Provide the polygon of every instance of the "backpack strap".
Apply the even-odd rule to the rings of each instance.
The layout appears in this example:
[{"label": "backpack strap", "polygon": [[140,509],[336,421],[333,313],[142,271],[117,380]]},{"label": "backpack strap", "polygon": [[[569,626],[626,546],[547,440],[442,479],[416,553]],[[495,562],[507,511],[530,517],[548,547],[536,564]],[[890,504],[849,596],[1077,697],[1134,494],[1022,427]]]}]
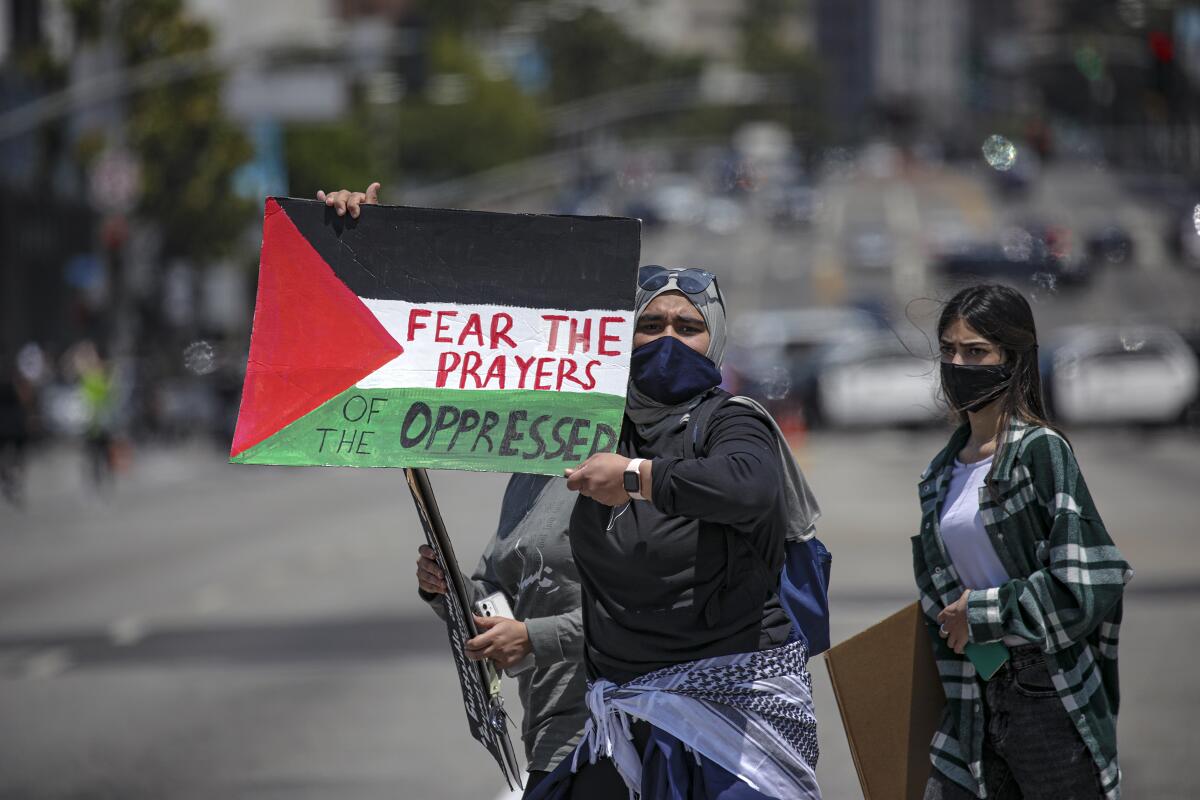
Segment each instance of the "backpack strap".
[{"label": "backpack strap", "polygon": [[695,458],[705,453],[702,444],[705,440],[707,426],[711,416],[733,396],[729,393],[717,386],[690,412],[686,415],[685,420],[684,454],[686,458]]}]

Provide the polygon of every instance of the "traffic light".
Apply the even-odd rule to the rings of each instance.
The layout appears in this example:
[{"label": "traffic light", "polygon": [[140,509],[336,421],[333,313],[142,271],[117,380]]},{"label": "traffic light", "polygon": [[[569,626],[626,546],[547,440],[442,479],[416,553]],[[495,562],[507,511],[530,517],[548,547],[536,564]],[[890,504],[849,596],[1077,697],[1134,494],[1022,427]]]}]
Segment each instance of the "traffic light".
[{"label": "traffic light", "polygon": [[1147,37],[1147,43],[1152,56],[1151,71],[1152,88],[1165,100],[1169,100],[1172,96],[1174,87],[1174,66],[1175,56],[1173,40],[1169,34],[1160,30],[1150,31]]}]

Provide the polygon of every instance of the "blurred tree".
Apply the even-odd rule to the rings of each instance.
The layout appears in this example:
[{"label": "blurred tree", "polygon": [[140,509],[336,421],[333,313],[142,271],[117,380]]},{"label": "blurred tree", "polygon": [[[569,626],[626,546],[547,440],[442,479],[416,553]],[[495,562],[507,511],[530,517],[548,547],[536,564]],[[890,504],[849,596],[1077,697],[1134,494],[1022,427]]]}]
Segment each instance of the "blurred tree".
[{"label": "blurred tree", "polygon": [[[156,225],[160,232],[163,257],[186,257],[201,260],[226,252],[236,241],[242,225],[253,220],[253,203],[235,197],[230,187],[230,175],[253,155],[250,139],[224,115],[221,105],[221,72],[204,72],[192,77],[136,91],[129,97],[125,125],[126,143],[137,156],[140,168],[139,216]],[[202,53],[211,46],[212,34],[207,25],[187,16],[182,0],[67,0],[66,7],[80,41],[92,41],[111,35],[127,70],[155,61]],[[85,165],[110,145],[103,131],[84,131],[76,142],[77,156]]]},{"label": "blurred tree", "polygon": [[784,78],[792,92],[787,102],[758,111],[758,118],[770,118],[789,126],[800,141],[815,145],[822,144],[832,134],[823,112],[822,92],[823,78],[819,62],[809,51],[788,42],[784,34],[786,17],[797,11],[801,0],[747,0],[741,22],[741,61],[744,68],[752,72]]},{"label": "blurred tree", "polygon": [[[230,180],[235,170],[253,156],[250,140],[222,112],[220,94],[223,75],[218,72],[206,72],[169,84],[136,91],[130,98],[126,129],[128,142],[140,160],[142,185],[139,215],[159,226],[164,257],[183,256],[201,260],[221,254],[233,246],[242,227],[254,219],[254,203],[234,197]],[[118,36],[127,68],[153,61],[188,54],[202,53],[210,47],[212,35],[208,26],[186,15],[183,0],[124,0],[118,14]],[[76,0],[76,7],[87,13],[102,0]]]},{"label": "blurred tree", "polygon": [[611,16],[595,8],[587,7],[578,16],[568,19],[550,19],[538,38],[546,56],[551,72],[549,96],[550,103],[560,103],[618,89],[669,78],[692,77],[699,73],[703,60],[697,57],[668,55],[656,52],[632,36]]},{"label": "blurred tree", "polygon": [[[49,45],[41,31],[38,6],[18,2],[10,12],[13,16],[10,40],[11,52],[0,76],[0,97],[4,102],[16,104],[33,99],[39,94],[57,91],[65,87],[68,78],[65,66],[53,57]],[[32,144],[29,152],[33,155],[18,169],[8,168],[4,177],[43,187],[51,184],[53,171],[65,149],[67,139],[65,122],[60,118],[42,126],[26,140]]]},{"label": "blurred tree", "polygon": [[408,14],[422,17],[427,20],[432,27],[439,31],[451,31],[459,34],[474,29],[494,29],[502,26],[510,20],[514,11],[524,0],[415,0],[407,10]]},{"label": "blurred tree", "polygon": [[537,102],[520,91],[511,79],[487,74],[479,60],[457,35],[443,31],[432,38],[429,52],[430,84],[423,96],[410,96],[398,105],[396,117],[399,143],[398,164],[404,173],[425,176],[439,176],[465,174],[533,155],[544,145],[544,123]]},{"label": "blurred tree", "polygon": [[313,197],[318,189],[350,188],[360,191],[373,180],[382,180],[391,188],[386,180],[391,174],[390,165],[380,163],[371,156],[372,149],[366,146],[362,110],[356,110],[350,119],[324,123],[294,123],[287,126],[284,131],[289,194],[300,197]]},{"label": "blurred tree", "polygon": [[746,0],[741,20],[741,62],[748,71],[764,73],[792,73],[810,78],[815,75],[815,62],[807,53],[788,42],[783,34],[787,14],[794,13],[798,0]]}]

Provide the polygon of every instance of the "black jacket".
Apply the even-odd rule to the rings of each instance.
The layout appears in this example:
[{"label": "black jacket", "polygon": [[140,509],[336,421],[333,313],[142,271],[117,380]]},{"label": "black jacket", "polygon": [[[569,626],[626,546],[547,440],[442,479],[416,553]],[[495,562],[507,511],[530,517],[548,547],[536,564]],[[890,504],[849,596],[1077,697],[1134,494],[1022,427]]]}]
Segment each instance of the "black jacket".
[{"label": "black jacket", "polygon": [[[683,423],[679,434],[654,450],[638,437],[633,425],[627,421],[617,450],[623,455],[653,459],[652,498],[614,509],[582,496],[571,517],[570,538],[582,588],[585,653],[590,675],[621,683],[670,664],[779,646],[788,639],[792,626],[778,599],[779,575],[783,562],[786,519],[780,491],[779,457],[771,429],[754,411],[736,404],[724,404],[709,417],[699,458],[684,458]],[[704,401],[722,403],[722,396]]]}]

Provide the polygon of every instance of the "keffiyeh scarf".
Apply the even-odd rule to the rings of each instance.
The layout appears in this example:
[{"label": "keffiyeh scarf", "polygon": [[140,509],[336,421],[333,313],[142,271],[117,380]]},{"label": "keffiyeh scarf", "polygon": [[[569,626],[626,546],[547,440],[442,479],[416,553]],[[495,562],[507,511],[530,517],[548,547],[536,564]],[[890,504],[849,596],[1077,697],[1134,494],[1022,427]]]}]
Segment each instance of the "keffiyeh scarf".
[{"label": "keffiyeh scarf", "polygon": [[798,641],[769,650],[715,657],[666,667],[619,686],[601,678],[590,686],[586,701],[591,715],[570,767],[575,772],[581,760],[611,759],[635,799],[642,787],[642,761],[632,741],[631,720],[643,720],[681,740],[693,753],[720,766],[763,794],[773,797],[820,800],[820,793],[814,772],[819,752],[805,645]]}]

